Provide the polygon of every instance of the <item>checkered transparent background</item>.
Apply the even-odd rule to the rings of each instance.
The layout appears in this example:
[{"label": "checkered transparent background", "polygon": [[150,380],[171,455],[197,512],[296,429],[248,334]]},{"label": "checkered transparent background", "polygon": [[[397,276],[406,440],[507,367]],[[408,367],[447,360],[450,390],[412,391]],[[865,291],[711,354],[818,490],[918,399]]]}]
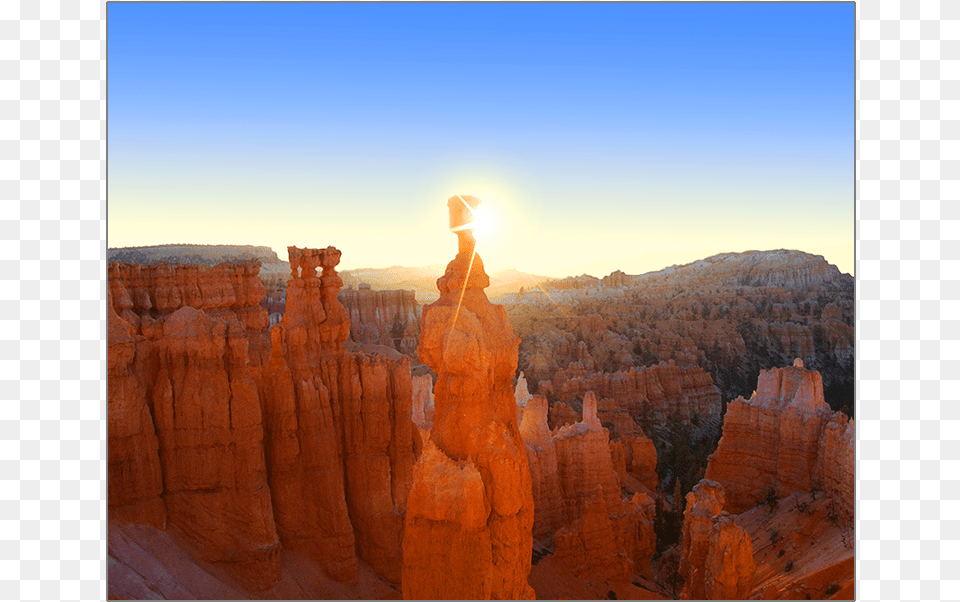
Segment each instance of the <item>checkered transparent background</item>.
[{"label": "checkered transparent background", "polygon": [[[6,0],[0,4],[0,274],[0,474],[0,598],[106,598],[106,485],[105,156],[105,4],[98,0]],[[857,555],[858,599],[960,599],[960,442],[954,429],[960,427],[960,321],[952,316],[960,300],[960,1],[859,2],[857,269],[858,291],[858,540]]]}]

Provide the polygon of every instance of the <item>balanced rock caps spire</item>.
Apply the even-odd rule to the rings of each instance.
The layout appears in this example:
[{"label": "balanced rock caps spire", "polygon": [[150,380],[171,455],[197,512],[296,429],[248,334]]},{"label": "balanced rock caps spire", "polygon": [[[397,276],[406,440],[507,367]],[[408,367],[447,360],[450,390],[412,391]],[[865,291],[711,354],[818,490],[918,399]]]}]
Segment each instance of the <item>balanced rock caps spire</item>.
[{"label": "balanced rock caps spire", "polygon": [[457,207],[460,202],[479,205],[479,198],[459,195],[450,198],[451,230],[458,234],[459,251],[437,283],[441,295],[437,302],[423,308],[418,355],[438,374],[434,395],[435,414],[431,438],[414,469],[414,479],[407,507],[403,544],[402,584],[404,599],[533,599],[534,593],[527,580],[531,565],[534,506],[526,452],[519,432],[512,379],[516,371],[519,343],[502,306],[490,304],[483,290],[489,283],[470,228],[462,228],[465,210]]}]

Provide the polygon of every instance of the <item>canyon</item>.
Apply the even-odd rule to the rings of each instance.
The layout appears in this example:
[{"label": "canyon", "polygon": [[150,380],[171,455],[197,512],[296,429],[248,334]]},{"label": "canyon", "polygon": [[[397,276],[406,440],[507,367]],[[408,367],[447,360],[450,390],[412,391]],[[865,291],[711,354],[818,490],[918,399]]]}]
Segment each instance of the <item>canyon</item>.
[{"label": "canyon", "polygon": [[[578,278],[549,290],[559,303],[550,306],[529,291],[501,307],[488,301],[489,280],[479,256],[462,248],[437,282],[437,301],[422,307],[413,292],[343,288],[337,248],[290,248],[282,272],[261,273],[263,259],[237,257],[229,263],[112,261],[108,266],[108,592],[111,598],[676,598],[853,598],[854,420],[828,403],[824,377],[811,363],[841,373],[847,362],[845,280],[814,261],[778,254],[752,259],[733,254],[641,278],[615,273],[602,279]],[[730,396],[737,378],[716,370],[702,346],[708,332],[740,363],[759,356],[751,337],[732,336],[721,306],[706,302],[709,296],[766,300],[736,309],[775,350],[742,395]],[[700,293],[669,288],[693,275],[711,286]],[[816,316],[803,310],[804,299],[829,300]],[[640,312],[656,313],[653,322],[640,322]]]}]

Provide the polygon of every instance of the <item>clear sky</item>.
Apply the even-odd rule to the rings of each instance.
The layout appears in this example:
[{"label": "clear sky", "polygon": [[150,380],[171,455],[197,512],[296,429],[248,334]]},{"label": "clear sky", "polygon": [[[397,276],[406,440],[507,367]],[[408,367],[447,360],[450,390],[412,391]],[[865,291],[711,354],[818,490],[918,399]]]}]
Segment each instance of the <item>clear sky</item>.
[{"label": "clear sky", "polygon": [[481,196],[500,226],[477,247],[490,273],[509,266],[540,275],[642,273],[728,251],[787,248],[819,254],[848,274],[854,270],[855,10],[854,3],[570,4],[108,3],[108,242],[111,247],[175,243],[268,245],[285,259],[287,245],[341,248],[341,269],[446,263],[456,252],[456,237],[447,231],[446,198],[457,193]]}]

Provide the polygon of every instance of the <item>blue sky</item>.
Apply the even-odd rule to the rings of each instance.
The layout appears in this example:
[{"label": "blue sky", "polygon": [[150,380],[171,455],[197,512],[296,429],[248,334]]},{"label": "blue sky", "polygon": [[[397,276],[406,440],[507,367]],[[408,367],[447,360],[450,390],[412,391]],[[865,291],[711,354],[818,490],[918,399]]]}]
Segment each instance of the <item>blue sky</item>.
[{"label": "blue sky", "polygon": [[475,4],[109,3],[108,8],[108,233],[110,246],[189,242],[269,245],[283,255],[285,245],[340,247],[344,268],[445,263],[456,250],[455,236],[447,233],[445,199],[455,193],[477,194],[499,219],[499,229],[478,248],[491,272],[508,266],[543,275],[638,273],[731,250],[794,248],[823,255],[846,272],[854,273],[854,4],[796,3]]}]

